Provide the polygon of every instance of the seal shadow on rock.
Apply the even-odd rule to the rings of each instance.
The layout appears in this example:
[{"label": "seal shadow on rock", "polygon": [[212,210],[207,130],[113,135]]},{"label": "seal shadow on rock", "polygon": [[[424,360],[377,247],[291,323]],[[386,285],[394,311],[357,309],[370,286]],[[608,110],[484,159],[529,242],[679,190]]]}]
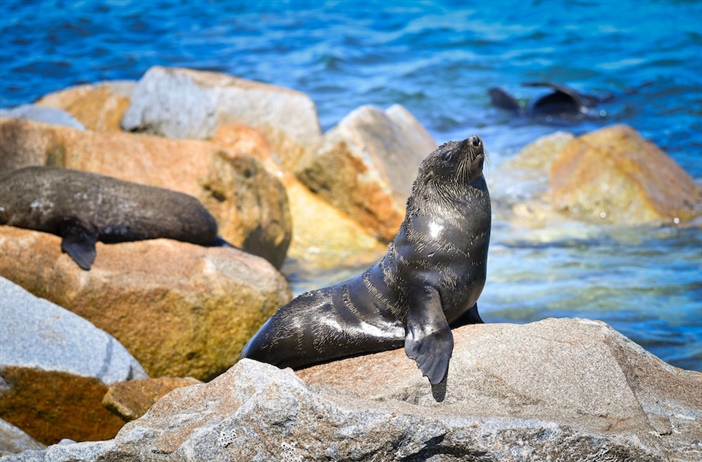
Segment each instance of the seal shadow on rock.
[{"label": "seal shadow on rock", "polygon": [[232,246],[217,235],[218,226],[215,219],[196,198],[180,192],[124,181],[98,174],[55,167],[28,167],[7,173],[0,178],[0,224],[51,233],[62,237],[61,247],[83,270],[90,270],[96,255],[95,242],[116,243],[161,238],[166,238],[206,246]]},{"label": "seal shadow on rock", "polygon": [[477,310],[477,301],[484,287],[491,225],[491,209],[489,192],[482,172],[485,155],[482,141],[475,135],[463,141],[445,143],[422,162],[407,204],[406,216],[397,234],[380,260],[360,275],[339,284],[302,294],[274,314],[247,343],[240,356],[283,367],[299,368],[344,357],[405,347],[407,356],[416,361],[424,376],[428,377],[436,397],[442,393],[440,384],[445,380],[453,348],[451,327],[482,322]]}]

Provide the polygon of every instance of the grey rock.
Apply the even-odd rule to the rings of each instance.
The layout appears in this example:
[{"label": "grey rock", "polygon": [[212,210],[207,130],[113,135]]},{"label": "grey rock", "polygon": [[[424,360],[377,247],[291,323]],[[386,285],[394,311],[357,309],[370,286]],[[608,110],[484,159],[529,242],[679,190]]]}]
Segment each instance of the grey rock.
[{"label": "grey rock", "polygon": [[40,450],[45,448],[45,445],[37,441],[33,438],[17,427],[1,419],[0,420],[0,457],[6,455],[15,454],[30,450]]},{"label": "grey rock", "polygon": [[194,461],[294,461],[301,460],[464,461],[697,461],[702,455],[702,374],[673,368],[648,353],[600,321],[548,320],[528,325],[472,325],[454,331],[456,343],[444,401],[437,402],[427,381],[401,349],[342,361],[294,372],[244,359],[210,383],[177,389],[157,402],[145,416],[126,425],[112,441],[59,445],[17,456],[17,461],[101,461],[105,460]]},{"label": "grey rock", "polygon": [[0,118],[12,118],[32,120],[49,124],[66,126],[75,129],[86,130],[83,124],[66,111],[48,107],[44,107],[30,104],[26,104],[10,109],[0,109]]},{"label": "grey rock", "polygon": [[112,336],[97,328],[90,322],[57,305],[33,295],[7,279],[0,277],[0,319],[0,370],[7,367],[22,367],[50,371],[63,372],[74,375],[94,378],[109,386],[121,381],[147,377],[146,372],[131,354]]},{"label": "grey rock", "polygon": [[318,148],[305,154],[297,163],[295,173],[303,183],[330,203],[346,213],[382,240],[388,241],[393,238],[404,216],[405,206],[422,160],[437,148],[437,144],[415,117],[401,105],[395,105],[384,111],[375,107],[367,105],[356,109],[325,134]]},{"label": "grey rock", "polygon": [[230,123],[239,123],[259,129],[264,133],[285,165],[292,164],[305,151],[319,142],[321,131],[315,105],[307,95],[296,91],[238,78],[224,74],[176,68],[165,68],[156,66],[149,69],[138,83],[137,87],[131,96],[131,104],[120,124],[125,131],[143,131],[171,138],[209,139],[219,126]]}]

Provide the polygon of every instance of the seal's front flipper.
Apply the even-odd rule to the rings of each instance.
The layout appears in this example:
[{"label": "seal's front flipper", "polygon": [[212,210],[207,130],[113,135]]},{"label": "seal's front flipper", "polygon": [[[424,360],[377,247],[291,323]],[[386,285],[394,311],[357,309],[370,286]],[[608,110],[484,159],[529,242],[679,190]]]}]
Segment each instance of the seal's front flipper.
[{"label": "seal's front flipper", "polygon": [[446,375],[453,348],[453,336],[443,311],[439,294],[434,288],[426,287],[418,290],[412,297],[412,304],[409,308],[406,319],[406,326],[405,349],[408,357],[415,360],[422,373],[428,378],[431,384],[435,385],[442,381]]},{"label": "seal's front flipper", "polygon": [[82,226],[74,223],[65,223],[61,225],[61,233],[62,239],[61,248],[63,252],[68,253],[75,262],[84,270],[90,270],[92,264],[96,256],[96,252],[95,245],[97,241],[97,235],[90,232]]}]

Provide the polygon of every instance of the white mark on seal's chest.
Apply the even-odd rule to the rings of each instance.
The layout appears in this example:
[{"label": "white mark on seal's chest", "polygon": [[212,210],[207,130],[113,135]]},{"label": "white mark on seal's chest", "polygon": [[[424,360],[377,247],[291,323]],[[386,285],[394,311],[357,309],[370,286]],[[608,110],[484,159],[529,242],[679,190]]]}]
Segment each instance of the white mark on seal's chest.
[{"label": "white mark on seal's chest", "polygon": [[438,238],[444,228],[444,226],[436,222],[431,222],[429,226],[430,236],[434,239]]}]

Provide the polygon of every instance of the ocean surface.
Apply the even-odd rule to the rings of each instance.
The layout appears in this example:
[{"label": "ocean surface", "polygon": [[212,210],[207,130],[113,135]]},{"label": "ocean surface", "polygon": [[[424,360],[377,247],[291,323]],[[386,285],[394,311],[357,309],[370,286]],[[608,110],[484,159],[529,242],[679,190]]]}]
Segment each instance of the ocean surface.
[{"label": "ocean surface", "polygon": [[[490,152],[488,182],[500,164],[540,136],[564,129],[577,134],[615,123],[629,124],[672,156],[696,180],[702,183],[702,2],[633,0],[525,1],[284,1],[4,0],[0,6],[0,108],[29,103],[47,93],[74,85],[109,80],[138,79],[154,64],[216,71],[303,91],[316,102],[323,130],[330,128],[351,111],[366,103],[384,108],[397,102],[408,108],[440,143],[479,134]],[[532,322],[548,317],[583,317],[603,320],[659,357],[676,366],[702,371],[702,235],[694,229],[601,226],[565,222],[527,230],[497,219],[493,226],[488,282],[478,305],[486,322]],[[544,91],[520,86],[527,81],[554,81],[594,95],[613,95],[613,99],[598,107],[604,117],[577,124],[546,124],[512,116],[490,106],[487,89],[496,85],[525,100]],[[357,268],[315,274],[290,272],[289,276],[296,293],[354,275]]]}]

